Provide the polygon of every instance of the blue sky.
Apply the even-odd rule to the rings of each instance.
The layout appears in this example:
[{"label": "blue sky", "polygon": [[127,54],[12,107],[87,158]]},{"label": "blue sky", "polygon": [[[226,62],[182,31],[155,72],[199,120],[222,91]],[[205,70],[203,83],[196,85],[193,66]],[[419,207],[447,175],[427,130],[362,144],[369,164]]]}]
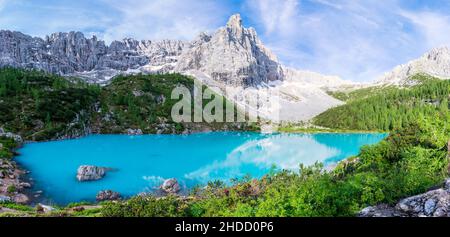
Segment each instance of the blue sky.
[{"label": "blue sky", "polygon": [[88,35],[94,34],[107,41],[129,37],[140,39],[161,39],[165,38],[190,40],[203,31],[211,32],[225,24],[229,16],[235,13],[241,13],[245,25],[254,27],[266,45],[273,50],[284,64],[297,68],[333,75],[337,75],[345,79],[357,81],[371,81],[397,65],[418,57],[432,48],[450,45],[450,1],[446,0],[119,0],[0,0],[0,29],[16,30],[35,36],[42,36],[59,31],[81,31]]}]

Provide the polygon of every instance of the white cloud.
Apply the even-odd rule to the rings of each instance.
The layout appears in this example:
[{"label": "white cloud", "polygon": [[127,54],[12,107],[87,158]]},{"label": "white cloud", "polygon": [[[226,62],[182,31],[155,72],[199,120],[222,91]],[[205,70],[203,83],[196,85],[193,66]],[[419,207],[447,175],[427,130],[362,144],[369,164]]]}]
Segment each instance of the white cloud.
[{"label": "white cloud", "polygon": [[[224,20],[233,13],[227,2],[216,0],[154,0],[150,1],[144,0],[125,0],[121,1],[109,0],[85,1],[75,1],[63,0],[52,2],[45,0],[39,1],[8,1],[8,7],[13,9],[0,15],[0,28],[20,31],[35,36],[44,36],[53,32],[66,31],[81,31],[88,34],[95,34],[107,41],[118,40],[128,37],[140,39],[161,39],[165,38],[176,39],[191,39],[201,32],[215,29],[224,24]],[[0,7],[6,4],[7,0],[0,0]]]},{"label": "white cloud", "polygon": [[4,11],[0,16],[0,29],[4,29],[18,31],[34,36],[43,37],[46,35],[56,32],[79,31],[87,33],[91,32],[96,34],[106,27],[114,21],[114,12],[106,13],[108,12],[90,9],[85,2],[80,1],[78,5],[73,1],[68,3],[62,0],[57,4],[45,4],[44,2],[16,0],[7,2],[8,11]]},{"label": "white cloud", "polygon": [[450,41],[450,15],[444,15],[440,13],[433,12],[427,11],[418,12],[402,11],[401,15],[410,20],[415,26],[421,34],[424,39],[424,46],[429,49],[435,47],[449,45]]},{"label": "white cloud", "polygon": [[290,20],[297,15],[297,7],[299,3],[298,0],[288,0],[284,1],[274,0],[250,0],[247,4],[252,6],[252,8],[256,8],[257,14],[264,15],[261,19],[265,27],[266,33],[273,33],[276,31],[284,33],[288,33],[292,27],[294,27],[297,22]]},{"label": "white cloud", "polygon": [[0,0],[0,13],[2,11],[6,4],[6,0]]},{"label": "white cloud", "polygon": [[370,81],[399,64],[404,63],[419,56],[431,48],[450,43],[450,21],[448,16],[431,12],[423,12],[419,9],[406,11],[399,0],[386,0],[381,3],[377,0],[355,1],[338,0],[334,1],[326,0],[247,0],[246,6],[249,10],[250,18],[263,28],[263,39],[285,64],[301,68],[339,76],[356,81]]},{"label": "white cloud", "polygon": [[332,7],[336,9],[342,10],[343,8],[343,6],[339,4],[337,4],[333,2],[331,2],[327,0],[315,0],[313,1],[327,6]]},{"label": "white cloud", "polygon": [[105,3],[114,8],[121,14],[121,20],[118,24],[110,26],[105,33],[105,37],[109,39],[119,39],[125,36],[135,37],[142,39],[161,39],[165,38],[188,39],[192,39],[201,32],[211,30],[222,24],[221,20],[229,14],[226,6],[218,1],[192,0],[185,0],[181,1],[173,0],[156,0],[152,1],[140,0],[116,1],[110,0],[103,0]]}]

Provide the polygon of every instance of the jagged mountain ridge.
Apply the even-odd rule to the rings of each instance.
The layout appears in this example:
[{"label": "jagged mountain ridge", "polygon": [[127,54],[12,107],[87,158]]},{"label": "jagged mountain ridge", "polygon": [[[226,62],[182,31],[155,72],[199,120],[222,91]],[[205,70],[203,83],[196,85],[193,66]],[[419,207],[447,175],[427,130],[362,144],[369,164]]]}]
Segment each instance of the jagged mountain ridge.
[{"label": "jagged mountain ridge", "polygon": [[[19,32],[4,31],[0,31],[0,66],[9,66],[33,69],[37,69],[61,75],[79,75],[89,79],[93,82],[101,82],[109,79],[122,71],[137,69],[144,66],[148,68],[154,67],[159,69],[153,71],[169,71],[173,70],[174,56],[179,56],[185,46],[185,42],[172,40],[154,41],[139,41],[127,38],[122,41],[113,41],[108,47],[104,41],[99,40],[94,36],[88,40],[81,32],[59,33],[55,33],[43,39],[26,35]],[[100,76],[92,72],[102,72],[109,73],[109,77]],[[91,72],[93,76],[90,78],[83,74],[90,75],[86,72]]]},{"label": "jagged mountain ridge", "polygon": [[[109,46],[94,36],[88,40],[81,32],[57,33],[48,36],[44,39],[28,36],[19,32],[0,31],[0,66],[8,66],[37,69],[61,75],[81,77],[90,82],[105,84],[117,74],[152,73],[160,73],[177,72],[202,78],[202,81],[219,86],[230,86],[236,89],[236,94],[230,98],[245,107],[249,103],[241,99],[245,96],[252,96],[260,92],[261,88],[266,90],[261,93],[272,94],[273,91],[281,91],[280,103],[276,105],[263,101],[258,103],[251,109],[256,115],[259,111],[263,111],[267,114],[273,114],[274,110],[285,111],[285,115],[281,114],[279,118],[269,118],[273,120],[287,120],[292,121],[307,120],[331,107],[336,106],[343,103],[326,94],[321,88],[338,86],[350,83],[335,77],[327,77],[316,73],[301,71],[284,67],[270,50],[265,47],[253,28],[245,28],[242,24],[242,17],[238,14],[231,17],[225,27],[221,27],[214,33],[210,35],[203,33],[191,42],[174,40],[152,41],[148,40],[138,41],[130,38],[119,41],[113,41]],[[291,111],[300,111],[295,113]]]}]

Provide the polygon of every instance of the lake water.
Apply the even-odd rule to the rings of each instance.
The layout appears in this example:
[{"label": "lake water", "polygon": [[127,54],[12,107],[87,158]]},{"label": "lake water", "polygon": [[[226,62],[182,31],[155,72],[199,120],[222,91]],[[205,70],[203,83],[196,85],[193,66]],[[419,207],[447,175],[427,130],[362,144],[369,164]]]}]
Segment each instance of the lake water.
[{"label": "lake water", "polygon": [[[177,178],[185,188],[201,185],[214,180],[228,181],[233,178],[240,178],[244,176],[260,177],[266,174],[275,166],[280,169],[298,170],[299,164],[311,165],[318,161],[331,165],[350,156],[357,155],[361,146],[376,143],[384,138],[386,134],[270,134],[226,132],[186,135],[152,135],[138,136],[116,135],[94,135],[78,139],[61,141],[26,144],[20,151],[17,161],[26,169],[31,171],[30,175],[34,182],[34,190],[42,190],[47,202],[62,204],[79,201],[94,201],[97,191],[109,189],[120,192],[124,196],[131,196],[146,191],[153,191],[167,178]],[[79,165],[92,165],[117,169],[108,173],[103,180],[91,182],[77,182],[76,172]]]}]

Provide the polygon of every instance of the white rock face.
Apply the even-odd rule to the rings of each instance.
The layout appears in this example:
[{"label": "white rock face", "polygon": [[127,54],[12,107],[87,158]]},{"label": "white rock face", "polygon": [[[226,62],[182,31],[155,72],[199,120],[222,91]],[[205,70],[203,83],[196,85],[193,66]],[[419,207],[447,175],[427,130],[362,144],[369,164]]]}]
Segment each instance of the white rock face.
[{"label": "white rock face", "polygon": [[182,54],[175,71],[181,71],[196,70],[207,74],[214,80],[222,82],[228,85],[249,87],[250,86],[256,86],[271,81],[282,80],[284,77],[282,68],[277,59],[262,43],[257,36],[256,31],[252,28],[243,28],[242,21],[240,15],[234,15],[230,19],[225,27],[220,28],[215,34],[210,37],[203,35],[199,37],[200,40],[195,41],[189,50]]},{"label": "white rock face", "polygon": [[438,78],[443,79],[450,79],[450,49],[447,47],[443,47],[441,48],[436,48],[427,53],[420,58],[412,61],[406,64],[398,66],[377,80],[375,84],[380,85],[397,85],[401,86],[408,83],[408,78],[418,73],[425,73]]},{"label": "white rock face", "polygon": [[8,66],[39,69],[56,74],[81,77],[89,82],[105,84],[113,77],[119,74],[154,73],[177,72],[193,76],[209,85],[220,88],[231,87],[231,95],[220,90],[216,90],[238,104],[242,108],[247,108],[251,116],[257,116],[276,121],[301,121],[308,120],[330,108],[343,103],[328,95],[324,90],[350,84],[337,77],[325,76],[313,72],[301,71],[284,67],[279,62],[276,56],[264,46],[254,29],[243,27],[241,18],[238,14],[231,17],[225,27],[221,27],[212,35],[203,33],[191,42],[171,40],[155,41],[140,41],[129,39],[112,42],[109,46],[95,37],[86,39],[81,32],[55,33],[43,39],[31,37],[18,32],[0,31],[0,66]]}]

